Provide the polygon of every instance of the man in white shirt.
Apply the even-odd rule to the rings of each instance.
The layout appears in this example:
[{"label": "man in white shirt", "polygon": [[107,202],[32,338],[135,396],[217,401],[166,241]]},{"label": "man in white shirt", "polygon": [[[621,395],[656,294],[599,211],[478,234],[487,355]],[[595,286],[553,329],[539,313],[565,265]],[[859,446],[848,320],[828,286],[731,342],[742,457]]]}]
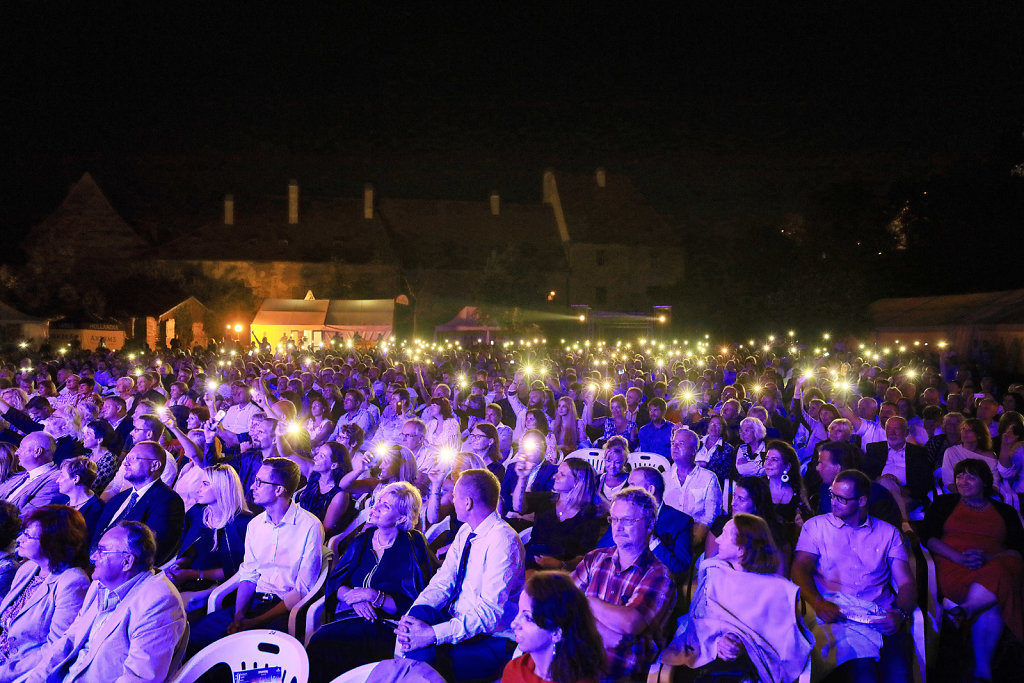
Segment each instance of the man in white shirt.
[{"label": "man in white shirt", "polygon": [[884,427],[878,417],[878,403],[874,398],[864,397],[858,401],[856,413],[840,402],[837,405],[842,416],[850,422],[853,428],[853,433],[860,436],[861,449],[866,449],[868,444],[886,441],[886,435]]},{"label": "man in white shirt", "polygon": [[264,460],[251,487],[255,503],[265,510],[250,522],[246,536],[244,559],[238,573],[241,580],[234,605],[208,615],[192,629],[188,653],[193,654],[221,637],[240,631],[263,628],[286,630],[289,611],[314,587],[321,570],[325,529],[319,519],[293,502],[292,498],[299,485],[301,476],[298,465],[288,459],[276,457]]},{"label": "man in white shirt", "polygon": [[362,428],[367,441],[371,440],[373,423],[371,416],[363,406],[364,399],[362,393],[355,389],[350,389],[345,392],[343,402],[344,412],[337,418],[335,428],[328,440],[335,441],[339,440],[342,428],[349,424],[356,424]]},{"label": "man in white shirt", "polygon": [[430,663],[448,680],[497,680],[517,646],[506,633],[517,612],[518,598],[523,586],[525,562],[523,545],[516,532],[498,516],[496,510],[499,493],[499,482],[488,470],[472,469],[463,472],[453,490],[453,501],[456,516],[463,524],[454,539],[442,566],[416,600],[397,628],[396,655]]},{"label": "man in white shirt", "polygon": [[689,515],[698,523],[694,528],[695,543],[700,546],[704,536],[714,520],[722,512],[722,492],[716,474],[695,464],[694,458],[699,446],[699,439],[695,433],[685,428],[677,428],[672,436],[671,449],[673,468],[665,475],[665,489],[664,503]]},{"label": "man in white shirt", "polygon": [[224,417],[219,426],[236,437],[236,442],[239,435],[247,434],[253,414],[262,412],[261,408],[252,402],[248,387],[241,381],[231,382],[231,398],[232,404],[225,413]]},{"label": "man in white shirt", "polygon": [[420,418],[413,418],[406,421],[399,436],[400,444],[409,449],[415,457],[418,470],[422,473],[428,473],[434,469],[437,459],[437,452],[425,439],[426,425]]}]

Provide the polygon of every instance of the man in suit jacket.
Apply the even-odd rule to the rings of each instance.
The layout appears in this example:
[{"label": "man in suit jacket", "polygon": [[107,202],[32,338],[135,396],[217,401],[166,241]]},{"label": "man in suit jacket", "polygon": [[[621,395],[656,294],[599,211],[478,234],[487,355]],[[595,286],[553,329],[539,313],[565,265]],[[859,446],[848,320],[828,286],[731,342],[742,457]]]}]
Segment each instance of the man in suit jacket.
[{"label": "man in suit jacket", "polygon": [[108,422],[113,428],[118,438],[116,445],[111,447],[112,452],[119,455],[130,449],[132,445],[131,438],[133,427],[133,419],[128,413],[126,405],[123,399],[117,396],[110,396],[104,400],[99,416]]},{"label": "man in suit jacket", "polygon": [[[520,450],[515,459],[529,463],[530,467],[529,471],[526,475],[529,480],[525,491],[549,491],[553,489],[554,477],[557,467],[549,462],[543,457],[545,445],[544,435],[536,430],[530,430],[522,437]],[[519,475],[515,461],[508,463],[500,489],[500,513],[506,517],[512,510],[512,494],[518,485]]]},{"label": "man in suit jacket", "polygon": [[[688,570],[692,561],[692,543],[693,519],[689,515],[663,503],[665,487],[664,478],[658,470],[648,467],[637,467],[628,475],[627,486],[640,488],[650,493],[658,504],[658,510],[655,527],[649,547],[656,557],[664,563],[673,575],[680,574]],[[610,527],[605,535],[598,543],[597,548],[611,547],[615,544]]]},{"label": "man in suit jacket", "polygon": [[56,444],[52,436],[42,431],[30,433],[23,438],[17,452],[20,463],[24,471],[13,476],[0,486],[0,499],[6,500],[17,506],[23,515],[41,506],[51,504],[60,495],[57,484],[57,478],[60,470],[53,462]]},{"label": "man in suit jacket", "polygon": [[156,564],[161,565],[173,558],[178,549],[183,531],[184,517],[184,505],[181,497],[160,479],[166,465],[168,455],[161,445],[154,441],[142,441],[133,447],[124,460],[125,479],[129,486],[108,501],[98,522],[93,540],[94,549],[107,531],[121,521],[136,521],[147,525],[157,538]]},{"label": "man in suit jacket", "polygon": [[886,442],[868,443],[862,470],[872,479],[877,479],[885,475],[892,475],[909,494],[907,505],[908,510],[924,505],[927,501],[927,495],[934,482],[927,451],[923,446],[907,443],[908,427],[907,421],[903,417],[895,416],[888,418],[885,424]]},{"label": "man in suit jacket", "polygon": [[106,533],[92,554],[97,568],[80,613],[63,636],[45,647],[40,667],[35,668],[28,679],[32,683],[122,683],[142,681],[158,682],[167,680],[180,664],[188,637],[188,627],[181,595],[163,573],[153,571],[157,540],[145,525],[135,522],[120,522]]}]

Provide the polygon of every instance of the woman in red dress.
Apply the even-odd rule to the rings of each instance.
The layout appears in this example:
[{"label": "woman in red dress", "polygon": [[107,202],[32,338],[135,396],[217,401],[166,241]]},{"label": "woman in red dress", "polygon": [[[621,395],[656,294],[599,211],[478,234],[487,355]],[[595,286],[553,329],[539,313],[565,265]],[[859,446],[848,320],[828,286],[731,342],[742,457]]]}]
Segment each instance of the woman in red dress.
[{"label": "woman in red dress", "polygon": [[947,613],[956,626],[970,625],[975,661],[974,680],[990,681],[992,658],[1004,626],[1021,642],[1023,629],[1021,600],[1022,554],[1024,550],[1024,530],[1015,510],[1006,504],[993,500],[994,482],[989,465],[980,459],[970,458],[956,463],[954,474],[958,494],[939,496],[929,509],[924,521],[923,539],[935,558],[938,582],[943,594],[959,605]]}]

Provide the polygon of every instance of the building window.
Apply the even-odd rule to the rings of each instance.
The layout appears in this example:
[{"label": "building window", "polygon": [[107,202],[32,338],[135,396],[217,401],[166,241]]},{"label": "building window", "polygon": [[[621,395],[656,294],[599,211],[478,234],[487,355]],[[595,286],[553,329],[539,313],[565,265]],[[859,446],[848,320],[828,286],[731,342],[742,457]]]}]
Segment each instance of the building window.
[{"label": "building window", "polygon": [[595,304],[599,305],[603,305],[607,303],[607,287],[597,287],[595,290]]},{"label": "building window", "polygon": [[595,258],[596,266],[600,267],[605,265],[606,261],[606,253],[604,249],[600,249],[595,252]]}]

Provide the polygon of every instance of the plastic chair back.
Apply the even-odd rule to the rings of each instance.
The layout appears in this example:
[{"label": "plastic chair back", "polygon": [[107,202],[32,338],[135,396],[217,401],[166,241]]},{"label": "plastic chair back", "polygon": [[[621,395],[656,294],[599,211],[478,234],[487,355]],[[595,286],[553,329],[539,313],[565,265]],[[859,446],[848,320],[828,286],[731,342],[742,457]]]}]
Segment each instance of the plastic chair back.
[{"label": "plastic chair back", "polygon": [[226,664],[235,672],[270,667],[281,667],[283,676],[283,683],[308,683],[309,673],[309,662],[301,643],[285,633],[272,630],[251,630],[237,633],[223,638],[208,646],[194,656],[172,679],[172,683],[192,683],[218,664]]},{"label": "plastic chair back", "polygon": [[565,456],[565,459],[572,458],[582,459],[589,463],[594,470],[599,475],[604,472],[604,462],[605,458],[604,451],[600,449],[578,449]]},{"label": "plastic chair back", "polygon": [[664,475],[670,469],[672,465],[671,461],[666,457],[656,453],[642,452],[636,452],[628,454],[627,459],[628,464],[633,468],[640,467],[649,467],[657,470]]}]

